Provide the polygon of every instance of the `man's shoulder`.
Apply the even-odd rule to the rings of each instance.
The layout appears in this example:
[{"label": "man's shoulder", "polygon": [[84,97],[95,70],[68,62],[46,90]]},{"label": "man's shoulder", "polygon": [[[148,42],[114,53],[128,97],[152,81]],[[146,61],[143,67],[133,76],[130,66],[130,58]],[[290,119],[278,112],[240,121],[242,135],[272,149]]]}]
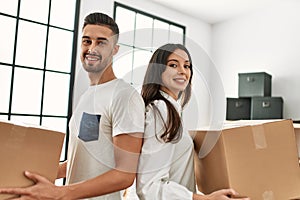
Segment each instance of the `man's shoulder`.
[{"label": "man's shoulder", "polygon": [[123,95],[129,95],[129,96],[133,95],[137,95],[141,96],[140,95],[137,90],[138,89],[136,89],[130,84],[126,82],[122,79],[118,79],[118,81],[116,83],[115,88],[116,86],[116,91],[117,93],[121,93]]},{"label": "man's shoulder", "polygon": [[126,88],[135,89],[131,84],[122,79],[117,79],[116,82],[116,86],[120,87],[121,88]]}]

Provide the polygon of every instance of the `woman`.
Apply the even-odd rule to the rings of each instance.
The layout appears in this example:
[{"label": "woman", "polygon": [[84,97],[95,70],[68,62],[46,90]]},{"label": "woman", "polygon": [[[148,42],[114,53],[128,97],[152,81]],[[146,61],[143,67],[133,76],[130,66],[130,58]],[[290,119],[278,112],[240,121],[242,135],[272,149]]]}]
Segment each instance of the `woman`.
[{"label": "woman", "polygon": [[191,84],[193,73],[192,62],[191,57],[188,51],[183,45],[177,44],[166,44],[155,51],[151,59],[147,69],[142,90],[142,96],[144,100],[146,108],[146,117],[144,139],[141,156],[140,156],[136,187],[139,198],[143,200],[199,200],[203,199],[220,200],[225,200],[232,199],[228,197],[238,194],[234,190],[230,189],[220,190],[210,194],[206,195],[196,193],[194,173],[193,152],[193,143],[192,139],[184,128],[181,119],[182,108],[187,104],[191,96]]}]

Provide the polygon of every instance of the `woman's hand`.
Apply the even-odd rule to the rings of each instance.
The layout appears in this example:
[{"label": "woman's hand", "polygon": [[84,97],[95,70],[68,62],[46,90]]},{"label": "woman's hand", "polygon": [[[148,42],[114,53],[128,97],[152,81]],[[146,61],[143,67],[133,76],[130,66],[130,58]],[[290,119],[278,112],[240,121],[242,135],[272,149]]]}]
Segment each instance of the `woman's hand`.
[{"label": "woman's hand", "polygon": [[219,190],[207,195],[203,195],[195,194],[193,196],[193,200],[234,200],[250,200],[250,198],[246,197],[238,197],[238,193],[232,189],[221,189],[223,190]]}]

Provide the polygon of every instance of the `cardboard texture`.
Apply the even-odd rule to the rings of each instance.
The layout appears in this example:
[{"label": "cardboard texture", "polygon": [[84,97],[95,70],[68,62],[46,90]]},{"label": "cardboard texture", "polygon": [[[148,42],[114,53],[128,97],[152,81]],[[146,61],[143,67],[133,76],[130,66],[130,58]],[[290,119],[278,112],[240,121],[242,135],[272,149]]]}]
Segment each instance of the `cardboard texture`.
[{"label": "cardboard texture", "polygon": [[[216,190],[226,188],[234,188],[240,195],[249,197],[254,200],[278,200],[299,199],[300,195],[300,170],[298,160],[298,156],[293,124],[291,120],[287,120],[265,121],[261,122],[256,120],[243,122],[244,120],[228,124],[220,131],[214,131],[206,129],[189,132],[194,139],[195,147],[195,166],[196,180],[199,191],[206,193],[210,193]],[[206,134],[213,134],[219,136],[218,140],[209,153],[201,159],[198,158],[201,146],[205,138]]]},{"label": "cardboard texture", "polygon": [[[60,132],[45,129],[41,127],[16,124],[6,121],[0,121],[0,156],[1,160],[0,171],[0,187],[22,187],[31,185],[34,183],[24,176],[25,170],[37,173],[44,176],[54,183],[57,173],[63,143],[65,134]],[[12,195],[0,195],[0,200],[10,197]]]},{"label": "cardboard texture", "polygon": [[296,139],[298,150],[298,156],[300,160],[300,124],[298,123],[294,123],[293,126],[294,124],[294,128]]}]

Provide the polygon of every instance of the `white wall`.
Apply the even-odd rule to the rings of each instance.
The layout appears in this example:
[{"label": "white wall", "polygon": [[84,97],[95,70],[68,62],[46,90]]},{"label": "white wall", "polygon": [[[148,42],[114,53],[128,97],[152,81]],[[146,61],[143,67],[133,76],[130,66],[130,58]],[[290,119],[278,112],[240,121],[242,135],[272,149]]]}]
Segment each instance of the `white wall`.
[{"label": "white wall", "polygon": [[265,71],[272,75],[272,96],[282,96],[284,100],[284,118],[300,119],[300,92],[299,94],[300,83],[300,1],[296,0],[286,0],[280,4],[274,5],[246,16],[218,24],[212,25],[212,56],[217,68],[221,75],[225,91],[227,97],[238,97],[238,73],[243,72],[258,72]]},{"label": "white wall", "polygon": [[78,34],[79,32],[78,43],[77,55],[76,66],[76,74],[74,87],[73,104],[73,108],[77,106],[76,105],[79,99],[82,94],[87,88],[89,84],[89,80],[87,75],[83,69],[81,65],[80,58],[80,54],[81,50],[80,46],[81,42],[81,32],[84,19],[85,16],[92,12],[102,12],[112,16],[113,10],[113,1],[111,0],[81,0],[80,10],[79,29]]},{"label": "white wall", "polygon": [[[194,83],[193,81],[195,91],[191,100],[185,111],[185,121],[188,128],[196,128],[196,126],[207,125],[210,120],[210,107],[208,106],[211,98],[210,89],[207,83],[209,80],[208,76],[210,76],[210,69],[211,62],[209,57],[211,49],[211,26],[208,24],[186,16],[162,6],[160,6],[149,1],[143,0],[135,1],[137,0],[119,0],[118,2],[140,10],[186,26],[186,33],[187,39],[186,44],[192,55],[195,69]],[[113,8],[114,0],[81,0],[80,23],[80,33],[83,22],[83,19],[88,13],[97,11],[99,12],[103,12],[113,17]],[[82,69],[79,59],[80,45],[78,48],[77,69],[75,85],[74,103],[76,104],[80,95],[88,86],[88,80],[86,74]],[[82,39],[79,36],[79,41]]]}]

